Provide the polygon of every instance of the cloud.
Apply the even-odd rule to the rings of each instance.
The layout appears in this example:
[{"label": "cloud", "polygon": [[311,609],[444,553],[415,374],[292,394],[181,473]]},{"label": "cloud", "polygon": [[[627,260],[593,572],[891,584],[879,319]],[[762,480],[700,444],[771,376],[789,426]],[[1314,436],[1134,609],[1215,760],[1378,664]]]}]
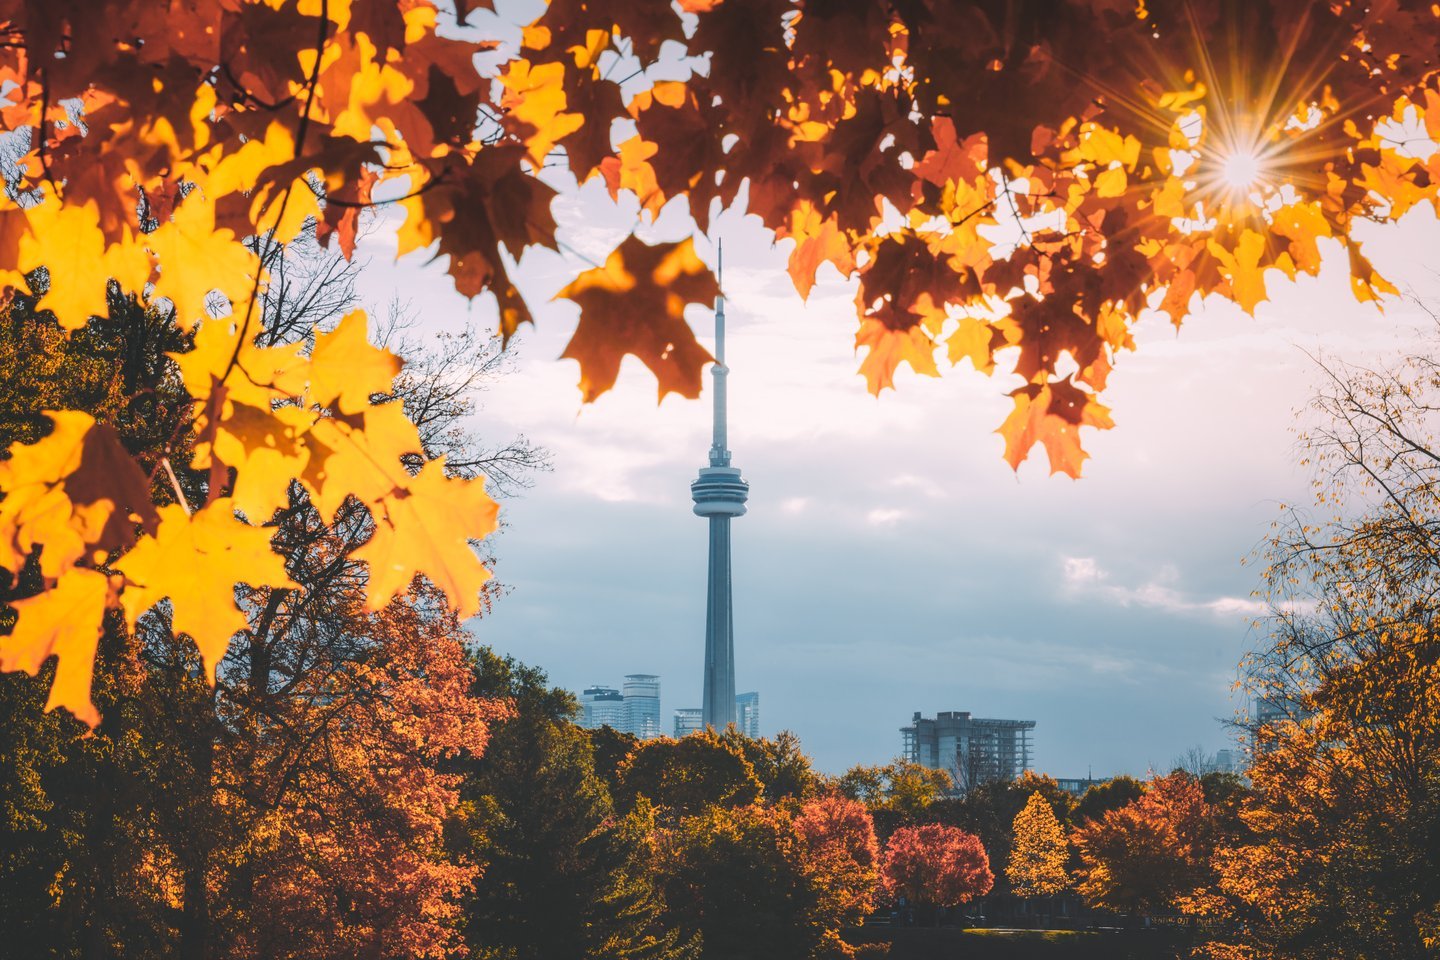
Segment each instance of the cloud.
[{"label": "cloud", "polygon": [[865,515],[866,523],[875,527],[893,527],[908,515],[907,511],[896,508],[873,508]]},{"label": "cloud", "polygon": [[1171,564],[1162,565],[1155,576],[1137,586],[1127,586],[1112,582],[1109,573],[1092,557],[1064,556],[1062,560],[1062,588],[1065,595],[1073,599],[1085,598],[1123,607],[1141,607],[1180,613],[1206,613],[1223,618],[1241,617],[1254,618],[1265,615],[1269,607],[1260,600],[1225,595],[1209,598],[1199,598],[1188,595],[1177,587],[1180,572]]}]

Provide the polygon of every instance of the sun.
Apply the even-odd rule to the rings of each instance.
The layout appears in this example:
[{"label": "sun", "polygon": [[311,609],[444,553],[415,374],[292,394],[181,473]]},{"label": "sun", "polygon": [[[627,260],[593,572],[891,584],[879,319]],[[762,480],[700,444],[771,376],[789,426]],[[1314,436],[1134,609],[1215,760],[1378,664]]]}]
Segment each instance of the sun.
[{"label": "sun", "polygon": [[1221,164],[1221,178],[1231,189],[1244,190],[1250,187],[1260,179],[1262,173],[1260,159],[1251,151],[1236,151],[1224,157]]}]

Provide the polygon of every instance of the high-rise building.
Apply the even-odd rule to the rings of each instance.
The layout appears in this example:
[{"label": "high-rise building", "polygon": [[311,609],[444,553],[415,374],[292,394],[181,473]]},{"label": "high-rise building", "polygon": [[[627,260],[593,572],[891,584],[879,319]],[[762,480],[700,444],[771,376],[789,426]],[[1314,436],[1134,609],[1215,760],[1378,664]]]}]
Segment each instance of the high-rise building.
[{"label": "high-rise building", "polygon": [[680,708],[674,711],[674,737],[680,738],[692,733],[700,732],[705,728],[702,719],[702,712],[700,708]]},{"label": "high-rise building", "polygon": [[738,694],[735,699],[736,705],[736,725],[740,732],[753,739],[760,739],[760,705],[758,692],[752,692]]},{"label": "high-rise building", "polygon": [[709,541],[706,632],[702,702],[702,722],[713,729],[723,730],[735,721],[735,695],[730,523],[732,518],[744,515],[749,486],[737,468],[731,466],[731,454],[727,447],[726,400],[727,367],[725,363],[724,298],[717,296],[715,310],[716,340],[715,362],[712,369],[714,383],[713,434],[708,466],[700,469],[698,478],[691,483],[694,513],[709,520]]},{"label": "high-rise building", "polygon": [[626,675],[622,690],[600,684],[585,688],[580,697],[582,715],[579,722],[582,727],[597,729],[602,726],[609,726],[618,731],[646,739],[660,736],[660,677],[648,674]]},{"label": "high-rise building", "polygon": [[596,685],[585,689],[580,698],[582,709],[581,726],[592,729],[607,726],[628,732],[628,714],[622,693],[614,688]]},{"label": "high-rise building", "polygon": [[660,679],[657,675],[635,674],[626,676],[623,686],[623,698],[626,706],[628,731],[640,739],[648,739],[660,736]]},{"label": "high-rise building", "polygon": [[929,768],[944,770],[950,774],[956,790],[963,793],[983,783],[1014,779],[1031,768],[1032,748],[1030,734],[1036,726],[1035,721],[973,718],[969,712],[949,711],[937,713],[934,719],[924,718],[920,712],[914,712],[911,725],[902,728],[902,756]]}]

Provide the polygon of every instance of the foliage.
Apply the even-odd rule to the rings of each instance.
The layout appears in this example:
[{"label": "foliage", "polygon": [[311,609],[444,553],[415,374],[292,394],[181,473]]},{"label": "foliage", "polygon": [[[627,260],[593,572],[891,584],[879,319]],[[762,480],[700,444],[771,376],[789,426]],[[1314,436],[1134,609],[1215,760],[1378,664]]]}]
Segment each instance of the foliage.
[{"label": "foliage", "polygon": [[1167,776],[1151,778],[1141,797],[1120,808],[1110,810],[1076,828],[1072,838],[1081,863],[1076,888],[1091,904],[1127,914],[1179,912],[1186,901],[1211,883],[1209,858],[1215,842],[1211,815],[1199,783],[1181,770]]},{"label": "foliage", "polygon": [[1329,363],[1326,386],[1315,400],[1301,448],[1317,479],[1312,510],[1291,512],[1277,527],[1264,554],[1270,614],[1265,635],[1249,662],[1249,691],[1284,711],[1281,720],[1251,724],[1258,748],[1249,774],[1254,791],[1238,807],[1243,827],[1218,851],[1219,894],[1213,909],[1234,921],[1236,937],[1217,937],[1213,949],[1242,949],[1279,958],[1430,956],[1440,945],[1440,669],[1437,586],[1440,582],[1440,508],[1434,411],[1440,396],[1440,370],[1432,344],[1374,369]]},{"label": "foliage", "polygon": [[[1015,819],[1026,806],[1031,795],[1037,793],[1048,803],[1062,825],[1068,821],[1073,798],[1059,787],[1054,778],[1027,771],[1014,781],[994,780],[980,783],[959,797],[949,797],[931,804],[924,812],[922,820],[954,826],[979,837],[991,861],[996,864],[1006,864],[1010,861]],[[995,893],[1009,893],[1009,879],[1003,869],[995,880]]]},{"label": "foliage", "polygon": [[751,765],[762,787],[762,795],[767,802],[806,800],[815,793],[819,779],[812,769],[809,759],[802,751],[799,739],[792,731],[782,731],[773,739],[748,737],[732,726],[722,737],[737,748]]},{"label": "foliage", "polygon": [[736,742],[707,730],[676,739],[661,737],[641,742],[620,766],[620,802],[628,809],[642,796],[652,803],[661,819],[672,822],[682,817],[698,815],[711,806],[737,807],[752,804],[760,798],[763,787],[752,765]]},{"label": "foliage", "polygon": [[[580,183],[595,176],[654,216],[673,199],[706,231],[715,206],[745,205],[778,239],[792,241],[791,277],[804,295],[824,263],[859,281],[857,342],[872,390],[889,385],[900,362],[933,375],[937,351],[991,373],[998,353],[1015,348],[1013,409],[1001,427],[1012,466],[1040,442],[1054,471],[1080,474],[1079,428],[1112,425],[1098,395],[1140,312],[1155,303],[1179,324],[1197,295],[1220,294],[1251,312],[1278,275],[1317,274],[1323,256],[1343,251],[1358,298],[1393,290],[1363,256],[1353,223],[1393,219],[1436,198],[1436,169],[1397,138],[1396,125],[1423,123],[1433,139],[1440,110],[1432,60],[1440,19],[1433,5],[1310,4],[1293,0],[1163,7],[1069,0],[1029,16],[971,4],[958,30],[935,4],[820,5],[779,0],[637,4],[557,0],[508,47],[466,24],[472,3],[198,2],[174,9],[139,0],[57,5],[6,4],[1,126],[7,137],[0,282],[40,301],[66,331],[81,330],[120,291],[166,306],[195,347],[176,354],[186,396],[170,448],[125,450],[110,421],[60,406],[39,441],[14,447],[0,477],[0,565],[17,576],[37,562],[0,664],[34,673],[49,656],[59,660],[49,702],[95,724],[89,677],[106,617],[123,616],[130,630],[161,603],[212,673],[244,619],[233,588],[294,590],[264,527],[298,484],[329,523],[352,497],[373,519],[363,603],[374,613],[424,574],[462,617],[476,612],[487,573],[467,544],[495,528],[495,506],[476,480],[436,463],[407,470],[425,443],[397,406],[375,400],[395,391],[400,358],[369,345],[367,319],[357,312],[310,340],[256,341],[278,249],[313,231],[350,256],[363,209],[390,202],[404,210],[395,248],[443,256],[460,294],[493,293],[505,337],[531,316],[508,265],[531,248],[559,248],[544,167],[554,154]],[[569,347],[586,400],[609,388],[626,354],[655,371],[660,391],[696,396],[707,356],[682,314],[718,291],[691,238],[650,246],[632,236],[561,291],[582,310]],[[194,500],[172,476],[187,467],[207,477]],[[1246,64],[1263,59],[1275,66],[1263,79]]]},{"label": "foliage", "polygon": [[946,771],[929,768],[904,758],[897,758],[889,764],[881,766],[854,766],[837,780],[837,789],[846,796],[863,802],[873,811],[881,810],[894,811],[907,818],[915,818],[953,786],[951,778]]},{"label": "foliage", "polygon": [[477,685],[493,695],[508,687],[516,716],[497,725],[487,753],[470,765],[465,784],[465,846],[485,870],[465,906],[466,938],[473,956],[541,960],[552,957],[658,960],[691,956],[694,951],[667,922],[665,907],[653,882],[649,831],[653,827],[643,806],[622,819],[615,816],[605,783],[595,774],[590,740],[585,732],[555,715],[557,705],[568,708],[574,700],[563,691],[549,689],[541,672],[481,650],[476,661]]},{"label": "foliage", "polygon": [[1075,805],[1073,816],[1076,824],[1101,818],[1106,812],[1123,807],[1140,798],[1144,792],[1144,783],[1130,776],[1120,775],[1089,787]]},{"label": "foliage", "polygon": [[[795,827],[801,839],[809,873],[821,899],[823,911],[835,926],[858,927],[873,909],[880,882],[879,864],[880,851],[870,813],[863,804],[835,792],[813,798],[803,806],[795,820]],[[828,952],[848,957],[852,950],[839,936],[837,929],[826,930],[824,948]]]},{"label": "foliage", "polygon": [[1039,792],[1034,792],[1013,823],[1013,842],[1005,872],[1013,891],[1020,897],[1050,896],[1059,893],[1069,885],[1067,865],[1069,849],[1064,833],[1050,805]]},{"label": "foliage", "polygon": [[883,864],[883,874],[887,890],[893,894],[902,894],[917,902],[943,907],[956,906],[990,892],[994,879],[985,850],[978,837],[953,827],[933,824],[917,827],[901,827],[886,842]]},{"label": "foliage", "polygon": [[826,956],[843,949],[838,934],[842,925],[853,921],[858,903],[830,885],[851,869],[833,857],[838,848],[813,847],[785,806],[709,806],[697,815],[683,817],[675,826],[660,830],[658,841],[665,896],[681,928],[699,933],[704,960],[738,960],[759,955],[802,958]]},{"label": "foliage", "polygon": [[[366,566],[356,558],[373,530],[365,510],[350,502],[327,523],[298,491],[265,531],[295,588],[242,592],[243,630],[210,674],[194,647],[178,638],[169,604],[127,629],[119,617],[108,617],[97,643],[103,669],[92,688],[107,715],[88,737],[67,716],[37,714],[41,688],[18,675],[6,677],[0,766],[16,771],[33,809],[23,824],[24,851],[0,877],[4,901],[28,906],[23,918],[4,917],[6,942],[26,955],[89,956],[114,951],[145,956],[334,957],[362,955],[386,944],[414,956],[442,956],[455,946],[460,895],[475,876],[474,865],[447,856],[440,844],[443,821],[456,803],[459,777],[446,768],[460,755],[483,750],[490,720],[504,712],[492,701],[472,696],[461,630],[438,591],[418,586],[378,613],[365,610]],[[184,468],[189,453],[174,432],[188,405],[181,369],[164,352],[189,342],[169,311],[150,308],[112,289],[106,313],[68,335],[27,297],[13,298],[0,329],[0,443],[35,439],[46,424],[37,409],[69,409],[109,420],[118,443],[142,456],[170,449],[182,457],[173,482],[186,497],[204,496],[207,474]],[[324,320],[270,299],[263,318],[267,332],[287,325],[297,337]],[[32,557],[16,581],[4,582],[5,598],[24,605],[45,571]],[[39,665],[49,681],[64,664]]]}]

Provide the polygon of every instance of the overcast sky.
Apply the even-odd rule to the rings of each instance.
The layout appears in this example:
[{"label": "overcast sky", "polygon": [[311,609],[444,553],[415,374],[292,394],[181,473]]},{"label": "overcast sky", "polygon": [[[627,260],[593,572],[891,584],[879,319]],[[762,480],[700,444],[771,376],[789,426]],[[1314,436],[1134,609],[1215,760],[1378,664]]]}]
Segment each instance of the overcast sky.
[{"label": "overcast sky", "polygon": [[[1424,314],[1400,302],[1381,313],[1353,302],[1343,258],[1331,249],[1321,278],[1291,284],[1269,273],[1272,297],[1251,319],[1227,303],[1207,302],[1177,335],[1164,316],[1147,315],[1136,332],[1140,350],[1120,356],[1105,396],[1118,428],[1084,437],[1092,455],[1081,481],[1049,476],[1042,450],[1015,475],[1001,459],[1000,425],[1016,381],[959,367],[937,380],[900,371],[897,390],[874,399],[856,374],[854,289],[827,265],[807,305],[784,272],[789,243],[773,246],[756,219],[726,215],[713,232],[724,240],[731,376],[730,446],[752,489],[748,512],[733,528],[737,689],[760,691],[763,733],[794,730],[823,771],[886,761],[900,749],[899,729],[915,711],[967,710],[984,717],[1034,719],[1037,769],[1063,777],[1165,769],[1190,746],[1226,747],[1238,662],[1250,643],[1256,573],[1240,563],[1263,538],[1281,503],[1305,499],[1308,479],[1295,465],[1293,425],[1318,375],[1306,352],[1373,358],[1413,342]],[[598,262],[636,223],[633,204],[616,206],[595,182],[555,205],[567,254],[530,254],[518,274],[539,321],[515,345],[515,371],[486,394],[476,427],[496,440],[520,431],[552,452],[555,468],[522,497],[504,501],[497,573],[509,593],[473,630],[482,642],[545,669],[554,683],[575,690],[635,673],[660,674],[664,728],[675,709],[699,704],[705,604],[706,523],[692,514],[688,487],[709,450],[710,401],[670,397],[656,407],[654,378],[636,359],[627,359],[617,388],[592,405],[580,404],[577,364],[557,359],[575,325],[576,307],[547,301],[589,260]],[[494,300],[457,297],[439,263],[417,254],[392,267],[393,239],[381,229],[362,245],[364,297],[374,306],[407,298],[429,331],[494,326]],[[1372,235],[1372,258],[1402,288],[1440,297],[1440,283],[1419,258],[1440,246],[1440,227],[1427,207]],[[645,239],[676,239],[688,226],[668,210],[659,224],[639,226]],[[710,311],[692,307],[688,318],[707,347],[714,337]]]}]

